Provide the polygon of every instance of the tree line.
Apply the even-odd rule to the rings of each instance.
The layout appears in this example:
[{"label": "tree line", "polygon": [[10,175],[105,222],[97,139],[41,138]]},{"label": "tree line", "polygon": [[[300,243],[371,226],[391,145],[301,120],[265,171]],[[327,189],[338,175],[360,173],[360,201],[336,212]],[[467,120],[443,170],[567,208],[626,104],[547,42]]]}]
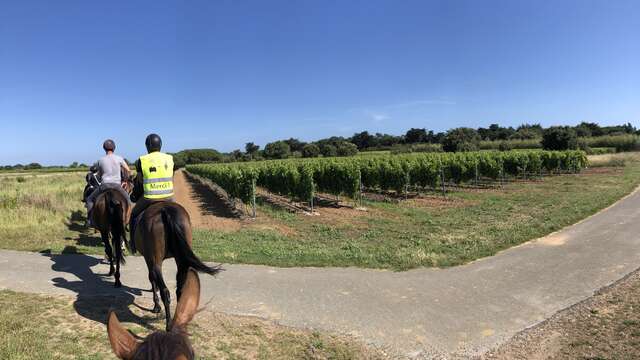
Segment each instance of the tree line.
[{"label": "tree line", "polygon": [[213,162],[233,162],[278,159],[352,156],[361,151],[390,150],[399,150],[396,152],[412,152],[402,150],[408,147],[428,152],[436,151],[453,152],[480,150],[482,142],[499,142],[499,150],[510,150],[515,142],[528,140],[540,145],[540,148],[551,150],[577,149],[586,146],[579,138],[626,135],[636,135],[640,133],[636,128],[629,123],[615,126],[601,126],[596,123],[583,122],[575,126],[555,126],[544,128],[539,124],[523,124],[517,127],[504,127],[493,123],[489,127],[471,128],[463,127],[451,129],[445,132],[437,132],[423,128],[411,128],[402,135],[395,135],[380,133],[371,134],[367,131],[356,133],[350,137],[334,136],[310,142],[305,142],[295,138],[280,140],[268,143],[262,148],[253,142],[246,143],[243,150],[237,149],[228,153],[223,153],[213,149],[189,149],[173,154],[177,165],[193,164]]},{"label": "tree line", "polygon": [[[350,137],[334,136],[310,142],[305,142],[295,138],[275,141],[267,144],[262,148],[253,142],[246,143],[243,150],[239,149],[226,153],[220,152],[214,149],[188,149],[173,153],[176,167],[182,167],[187,164],[231,162],[277,159],[353,156],[362,151],[389,150],[395,153],[414,152],[429,152],[442,151],[447,152],[474,151],[483,148],[482,143],[493,142],[498,145],[489,147],[501,150],[509,150],[526,142],[535,143],[536,147],[552,150],[559,150],[585,148],[589,142],[580,140],[584,138],[627,135],[640,135],[639,131],[629,123],[615,126],[601,126],[596,123],[583,122],[575,126],[557,126],[544,128],[539,124],[523,124],[517,127],[504,127],[494,123],[487,127],[474,128],[463,127],[451,129],[445,132],[437,132],[423,128],[411,128],[401,135],[378,133],[372,134],[367,131],[356,133]],[[39,169],[44,167],[37,163],[24,165],[19,164],[0,167],[5,170],[26,170]],[[67,166],[54,166],[62,168],[86,168],[87,165],[75,162]],[[630,150],[627,140],[625,150]],[[613,143],[612,147],[619,147]]]}]

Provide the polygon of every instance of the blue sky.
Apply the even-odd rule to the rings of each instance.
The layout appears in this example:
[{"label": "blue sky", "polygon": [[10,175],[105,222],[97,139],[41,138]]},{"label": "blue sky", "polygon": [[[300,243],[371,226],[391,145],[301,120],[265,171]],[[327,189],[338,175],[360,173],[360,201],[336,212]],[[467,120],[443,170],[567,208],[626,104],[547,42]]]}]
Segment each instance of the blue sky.
[{"label": "blue sky", "polygon": [[399,134],[414,126],[440,131],[459,126],[515,125],[531,121],[549,125],[595,121],[604,125],[630,122],[640,127],[640,1],[530,1],[518,0],[496,1],[175,1],[21,1],[3,2],[0,18],[0,164],[37,161],[46,164],[67,164],[73,161],[90,162],[101,155],[101,142],[108,137],[116,139],[121,153],[132,159],[144,152],[144,137],[153,131],[163,136],[167,151],[208,146],[228,152],[251,140],[259,144],[292,136],[308,141],[331,135],[349,136],[361,130]]}]

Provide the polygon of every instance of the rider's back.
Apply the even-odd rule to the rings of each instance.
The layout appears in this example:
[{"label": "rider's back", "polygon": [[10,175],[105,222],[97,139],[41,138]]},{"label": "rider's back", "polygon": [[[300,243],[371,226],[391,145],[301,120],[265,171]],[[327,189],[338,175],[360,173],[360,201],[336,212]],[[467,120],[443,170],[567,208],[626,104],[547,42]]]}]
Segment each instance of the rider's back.
[{"label": "rider's back", "polygon": [[121,167],[125,160],[121,157],[112,153],[110,154],[106,155],[99,159],[98,164],[101,173],[102,183],[105,184],[121,184]]}]

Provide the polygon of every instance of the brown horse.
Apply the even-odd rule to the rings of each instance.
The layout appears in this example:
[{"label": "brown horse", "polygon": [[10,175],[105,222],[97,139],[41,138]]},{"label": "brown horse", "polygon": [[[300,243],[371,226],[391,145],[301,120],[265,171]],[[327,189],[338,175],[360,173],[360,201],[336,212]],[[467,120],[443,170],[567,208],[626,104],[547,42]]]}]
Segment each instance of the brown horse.
[{"label": "brown horse", "polygon": [[177,267],[177,283],[176,296],[179,302],[182,290],[189,268],[212,275],[216,274],[222,270],[219,266],[211,267],[204,264],[193,252],[191,248],[192,238],[192,232],[190,218],[185,209],[179,204],[166,201],[160,201],[150,205],[139,217],[135,230],[134,238],[136,249],[143,254],[148,270],[153,293],[154,307],[153,312],[159,313],[161,309],[157,293],[159,291],[165,310],[167,330],[170,330],[170,294],[162,275],[162,264],[165,259],[174,257]]},{"label": "brown horse", "polygon": [[125,262],[122,250],[126,240],[125,224],[128,223],[131,211],[128,199],[125,198],[122,193],[114,189],[107,189],[96,198],[91,214],[94,227],[100,232],[105,248],[105,253],[110,264],[110,269],[109,276],[115,275],[115,287],[119,287],[122,285],[120,279],[120,265]]},{"label": "brown horse", "polygon": [[167,332],[161,331],[155,332],[145,338],[143,342],[137,341],[120,323],[114,311],[109,311],[107,329],[111,347],[118,358],[126,360],[150,359],[163,360],[189,360],[194,359],[194,351],[187,336],[186,327],[193,318],[198,308],[200,296],[200,284],[198,274],[191,268],[187,273],[183,290],[183,296],[179,299],[171,328]]}]

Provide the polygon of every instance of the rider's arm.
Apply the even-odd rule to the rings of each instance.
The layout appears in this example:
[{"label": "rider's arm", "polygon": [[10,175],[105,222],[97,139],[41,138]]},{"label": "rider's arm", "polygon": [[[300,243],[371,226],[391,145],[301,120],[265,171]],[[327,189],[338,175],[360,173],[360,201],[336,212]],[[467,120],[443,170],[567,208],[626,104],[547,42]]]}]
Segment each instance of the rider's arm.
[{"label": "rider's arm", "polygon": [[121,173],[123,175],[127,178],[125,178],[122,179],[123,184],[127,182],[131,173],[130,169],[127,163],[123,158],[120,163]]},{"label": "rider's arm", "polygon": [[121,166],[125,169],[127,173],[130,173],[131,171],[126,161],[123,160],[121,164]]},{"label": "rider's arm", "polygon": [[143,187],[143,178],[141,165],[140,160],[137,160],[135,164],[136,170],[136,177],[134,181],[134,187],[130,197],[132,201],[136,201],[142,196],[144,192]]}]

